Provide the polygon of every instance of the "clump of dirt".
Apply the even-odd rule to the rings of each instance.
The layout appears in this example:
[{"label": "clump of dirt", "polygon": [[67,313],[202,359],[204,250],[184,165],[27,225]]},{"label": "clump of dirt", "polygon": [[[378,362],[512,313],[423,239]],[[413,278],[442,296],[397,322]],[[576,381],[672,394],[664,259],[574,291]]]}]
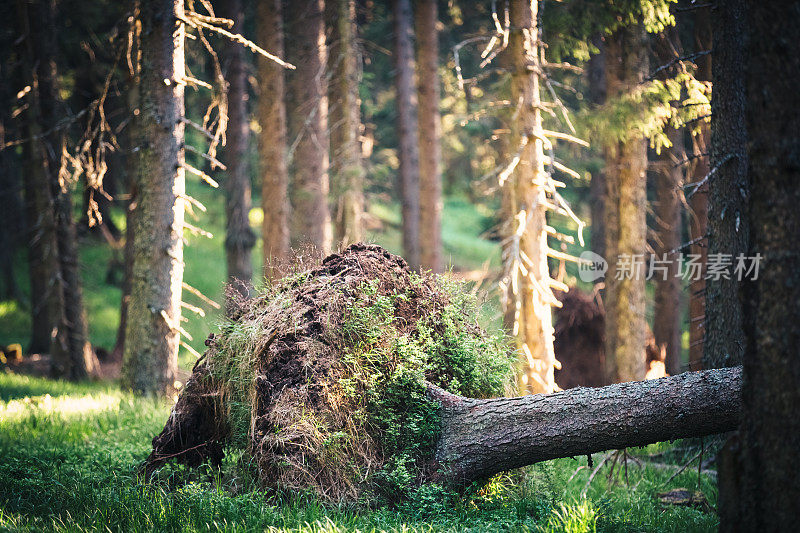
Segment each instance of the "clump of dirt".
[{"label": "clump of dirt", "polygon": [[320,266],[291,274],[255,298],[238,302],[218,335],[211,334],[206,342],[208,349],[198,361],[161,434],[154,438],[147,468],[150,473],[171,459],[194,467],[206,461],[219,465],[227,449],[241,449],[263,487],[280,491],[310,490],[326,501],[355,501],[367,494],[404,495],[423,480],[438,433],[438,406],[425,396],[426,380],[453,393],[481,396],[502,394],[510,374],[513,356],[501,337],[488,335],[476,324],[475,303],[448,278],[413,273],[405,261],[380,247],[358,243],[324,259]]},{"label": "clump of dirt", "polygon": [[[592,387],[599,387],[610,384],[606,376],[605,361],[605,310],[598,295],[585,292],[573,286],[568,292],[555,291],[556,298],[561,302],[562,306],[554,309],[554,350],[556,358],[561,364],[562,368],[555,371],[555,382],[563,389],[583,386]],[[647,325],[646,334],[646,343],[643,348],[647,370],[646,379],[655,379],[666,375],[664,362],[665,352],[656,345],[652,330]]]}]

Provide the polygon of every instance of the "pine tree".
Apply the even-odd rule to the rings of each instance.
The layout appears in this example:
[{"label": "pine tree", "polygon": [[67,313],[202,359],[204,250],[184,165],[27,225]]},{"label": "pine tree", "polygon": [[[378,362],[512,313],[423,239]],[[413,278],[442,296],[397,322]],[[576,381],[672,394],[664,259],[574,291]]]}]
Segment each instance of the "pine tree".
[{"label": "pine tree", "polygon": [[[646,245],[646,188],[647,144],[641,133],[632,132],[626,140],[608,143],[604,148],[606,157],[605,179],[606,187],[605,221],[606,243],[606,256],[608,263],[604,301],[606,312],[606,378],[612,382],[642,380],[645,375],[645,280],[643,262]],[[635,23],[617,28],[614,33],[606,38],[606,74],[607,96],[610,100],[632,90],[648,75],[648,64],[646,34],[643,25]],[[617,279],[618,269],[627,273],[621,279]],[[630,264],[622,265],[619,260],[626,260]]]},{"label": "pine tree", "polygon": [[[743,409],[739,438],[728,446],[720,466],[720,531],[790,531],[796,528],[800,486],[795,462],[800,438],[800,419],[795,411],[800,403],[800,375],[797,364],[797,348],[800,337],[800,254],[795,238],[800,234],[800,129],[800,95],[796,85],[800,75],[800,13],[796,2],[754,2],[735,1],[718,4],[715,15],[715,101],[722,81],[732,83],[723,99],[715,104],[712,122],[713,149],[739,149],[736,140],[742,133],[719,129],[740,120],[742,94],[747,95],[744,104],[748,155],[728,164],[722,183],[711,182],[711,231],[726,229],[720,222],[721,209],[728,207],[725,219],[748,219],[746,258],[760,257],[758,273],[749,272],[740,283],[736,275],[732,282],[740,295],[744,346],[731,345],[730,351],[708,354],[724,364],[744,352],[742,401]],[[740,194],[738,177],[748,186],[743,197],[715,206],[715,188],[734,185],[732,193]],[[719,306],[730,307],[736,303],[709,297],[707,307],[709,315]],[[730,343],[741,337],[729,322]],[[734,210],[741,198],[746,202],[742,213]],[[741,160],[746,159],[746,175],[739,175]],[[739,244],[739,233],[723,243]],[[745,76],[737,81],[727,77],[737,72]],[[713,152],[715,164],[721,164],[720,152]],[[709,349],[725,345],[715,342]],[[725,144],[719,145],[721,133]]]},{"label": "pine tree", "polygon": [[[225,78],[228,84],[228,113],[227,142],[224,154],[224,160],[227,168],[224,182],[226,225],[225,247],[228,281],[234,290],[247,297],[251,288],[253,271],[251,253],[256,240],[255,235],[249,225],[249,214],[251,206],[251,189],[247,159],[247,153],[249,138],[249,115],[247,107],[248,98],[246,79],[246,66],[243,47],[235,41],[226,40],[221,58],[225,68]],[[242,32],[244,13],[241,0],[225,0],[220,7],[220,15],[234,21],[231,31],[238,34]]]},{"label": "pine tree", "polygon": [[31,275],[34,298],[41,297],[34,306],[34,337],[32,345],[37,348],[46,343],[44,327],[51,328],[45,333],[50,340],[48,346],[52,359],[52,374],[74,380],[85,378],[96,371],[97,361],[88,339],[88,329],[84,307],[77,252],[76,231],[72,215],[71,191],[62,160],[64,149],[64,134],[55,127],[59,120],[60,97],[56,64],[57,53],[54,4],[38,0],[30,3],[22,2],[18,4],[21,26],[26,29],[24,41],[26,62],[28,66],[26,79],[30,88],[27,117],[27,131],[30,141],[26,147],[27,161],[30,180],[26,180],[26,195],[31,226],[35,232],[31,242],[32,271]]},{"label": "pine tree", "polygon": [[[712,114],[710,156],[711,170],[716,169],[713,175],[698,177],[698,183],[704,179],[708,185],[708,261],[724,253],[735,259],[739,254],[746,253],[749,236],[749,223],[746,213],[749,188],[747,177],[747,158],[748,126],[745,122],[746,99],[745,86],[745,52],[743,36],[748,24],[743,4],[737,1],[727,6],[712,17],[714,59],[713,63],[714,95],[712,99]],[[703,357],[703,368],[713,368],[742,364],[745,351],[744,323],[737,279],[711,278],[706,281],[705,294],[705,331]]]},{"label": "pine tree", "polygon": [[[262,233],[265,274],[267,278],[277,278],[289,259],[289,216],[287,150],[286,139],[285,77],[283,67],[263,56],[257,56],[257,69],[259,85],[258,111],[257,116],[260,128],[258,147],[262,188],[261,197],[263,216]],[[258,3],[257,12],[257,23],[258,39],[263,47],[279,57],[284,56],[283,27],[281,0],[265,0]]]},{"label": "pine tree", "polygon": [[422,268],[440,272],[442,268],[441,217],[442,207],[441,158],[441,119],[439,110],[440,98],[440,88],[438,68],[439,57],[438,34],[437,26],[438,20],[437,4],[435,0],[417,0],[415,8],[415,22],[417,39],[418,77],[418,96],[420,208],[419,230],[420,260]]},{"label": "pine tree", "polygon": [[417,96],[414,87],[414,79],[415,65],[412,40],[413,38],[411,0],[392,0],[392,7],[394,38],[394,58],[396,99],[399,170],[399,180],[402,210],[402,240],[405,259],[414,270],[420,268],[420,187],[419,144],[417,114]]},{"label": "pine tree", "polygon": [[183,240],[185,181],[184,152],[184,80],[185,74],[184,43],[185,28],[178,20],[184,9],[183,0],[142,0],[140,16],[141,26],[141,64],[132,97],[136,107],[131,125],[134,144],[131,157],[133,200],[137,205],[133,218],[133,259],[123,364],[123,385],[129,389],[146,394],[165,394],[173,389],[176,375],[181,313],[181,296],[183,272]]},{"label": "pine tree", "polygon": [[361,127],[360,104],[358,85],[361,75],[361,57],[357,42],[357,31],[355,17],[355,0],[332,0],[328,6],[330,25],[330,59],[331,81],[329,89],[329,107],[331,138],[331,181],[336,201],[335,236],[337,243],[342,247],[363,240],[363,219],[364,203],[363,190],[364,170],[361,158],[361,148],[359,140]]},{"label": "pine tree", "polygon": [[510,244],[506,246],[506,253],[518,257],[513,268],[520,270],[519,283],[514,287],[515,313],[514,329],[520,357],[520,389],[526,393],[548,393],[554,390],[554,361],[552,316],[550,306],[553,299],[549,284],[550,278],[547,262],[546,203],[544,159],[539,78],[539,33],[537,25],[537,2],[529,0],[512,0],[509,6],[511,27],[522,29],[511,33],[508,48],[509,60],[512,67],[511,88],[511,101],[517,103],[509,143],[511,150],[519,150],[519,162],[515,168],[509,183],[510,209],[515,218],[508,225]]},{"label": "pine tree", "polygon": [[294,150],[292,157],[293,173],[291,227],[293,239],[300,243],[310,242],[323,256],[331,250],[332,238],[328,201],[329,187],[329,149],[327,81],[326,74],[328,53],[325,39],[324,0],[299,0],[287,3],[286,16],[292,46],[286,49],[297,69],[288,74],[289,114],[290,137]]},{"label": "pine tree", "polygon": [[[678,252],[682,238],[681,224],[682,206],[680,194],[683,184],[683,162],[686,157],[683,128],[667,127],[666,134],[671,145],[662,147],[654,167],[654,179],[656,192],[653,234],[655,256],[658,261],[666,260],[665,272],[654,270],[653,280],[655,284],[653,315],[653,333],[656,347],[664,353],[666,372],[672,376],[681,372],[681,306],[682,290],[679,272]],[[660,67],[669,65],[682,56],[677,28],[673,27],[666,29],[654,38],[654,47]],[[675,68],[661,70],[661,77],[665,79],[675,75]],[[679,101],[672,104],[679,105]]]}]

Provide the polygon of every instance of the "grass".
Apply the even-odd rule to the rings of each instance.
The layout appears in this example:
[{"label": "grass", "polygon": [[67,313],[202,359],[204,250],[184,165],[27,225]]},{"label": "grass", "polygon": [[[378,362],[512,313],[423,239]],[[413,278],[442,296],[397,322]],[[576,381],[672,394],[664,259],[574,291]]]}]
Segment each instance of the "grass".
[{"label": "grass", "polygon": [[[495,480],[479,494],[447,509],[433,500],[395,509],[329,508],[301,495],[289,501],[270,500],[257,491],[242,490],[236,478],[210,471],[193,477],[176,468],[158,483],[146,484],[136,476],[136,467],[149,453],[151,437],[161,429],[170,409],[166,403],[134,397],[120,391],[115,385],[94,383],[74,384],[0,373],[0,505],[0,531],[265,531],[284,532],[395,531],[399,532],[464,531],[554,532],[559,531],[714,531],[719,523],[715,514],[685,507],[662,508],[654,497],[657,492],[680,486],[705,492],[713,506],[717,502],[714,479],[698,475],[691,467],[666,484],[673,470],[629,467],[629,487],[618,467],[609,480],[607,463],[594,479],[584,499],[580,496],[589,476],[585,458],[553,460]],[[694,453],[685,443],[662,444],[631,452],[640,456],[661,452],[664,460],[679,465]]]}]

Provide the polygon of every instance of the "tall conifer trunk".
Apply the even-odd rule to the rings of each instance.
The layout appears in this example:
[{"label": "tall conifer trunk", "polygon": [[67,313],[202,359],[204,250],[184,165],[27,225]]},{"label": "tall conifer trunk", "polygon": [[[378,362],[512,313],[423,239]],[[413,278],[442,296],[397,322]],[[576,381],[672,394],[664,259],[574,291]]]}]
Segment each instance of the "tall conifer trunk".
[{"label": "tall conifer trunk", "polygon": [[[510,209],[514,219],[507,224],[511,244],[507,245],[505,252],[513,257],[519,255],[522,268],[519,275],[519,283],[513,296],[516,308],[514,330],[520,358],[519,387],[522,393],[549,393],[554,391],[554,357],[552,315],[547,295],[552,295],[547,260],[546,204],[544,160],[540,108],[539,78],[536,72],[539,67],[539,32],[537,26],[537,2],[533,0],[511,0],[510,5],[510,22],[512,27],[524,30],[512,32],[508,51],[512,68],[511,95],[516,107],[516,119],[511,123],[510,148],[513,153],[521,148],[519,162],[510,178]],[[510,249],[517,241],[519,252]],[[519,268],[512,260],[511,269]]]},{"label": "tall conifer trunk", "polygon": [[[683,185],[683,162],[686,156],[684,141],[684,130],[668,127],[666,134],[671,143],[671,147],[663,147],[655,165],[654,179],[656,187],[656,201],[654,207],[654,250],[658,261],[666,260],[665,272],[655,269],[653,279],[655,286],[653,317],[653,334],[657,348],[664,353],[666,372],[672,376],[681,372],[681,307],[682,294],[681,279],[678,273],[678,255],[681,242],[682,225],[681,221],[682,209],[680,191]],[[682,54],[677,28],[671,27],[655,37],[655,53],[660,66],[669,64]],[[675,75],[674,69],[664,69],[664,79]],[[679,101],[672,104],[679,105]]]},{"label": "tall conifer trunk", "polygon": [[[606,191],[604,169],[598,169],[592,173],[590,188],[591,251],[602,257],[605,257],[605,197]],[[598,49],[598,53],[592,55],[589,60],[584,71],[587,79],[589,100],[593,106],[602,106],[606,100],[605,61],[606,61],[605,42],[603,36],[597,36],[592,39],[593,43]]]},{"label": "tall conifer trunk", "polygon": [[441,215],[442,209],[441,156],[441,119],[439,110],[440,94],[440,85],[438,73],[439,51],[437,25],[438,21],[437,0],[417,0],[415,7],[415,22],[417,38],[419,117],[420,220],[419,238],[420,244],[420,259],[422,268],[438,272],[442,271]]},{"label": "tall conifer trunk", "polygon": [[136,106],[132,123],[133,151],[130,162],[132,173],[134,200],[137,205],[133,218],[133,260],[123,364],[123,386],[137,392],[151,394],[169,393],[174,386],[177,368],[183,271],[183,240],[185,180],[184,159],[184,79],[185,73],[184,44],[185,28],[176,18],[183,15],[183,0],[141,0],[141,69],[133,89]]},{"label": "tall conifer trunk", "polygon": [[[706,283],[704,275],[690,281],[689,290],[689,365],[691,370],[698,370],[704,367],[704,343],[706,315]],[[688,200],[690,210],[689,217],[689,238],[692,243],[690,253],[698,257],[704,273],[708,254],[708,230],[709,188],[707,183],[700,187]],[[691,167],[691,182],[699,182],[709,173],[710,127],[707,122],[702,122],[698,125],[700,131],[693,136],[692,141],[693,162]],[[697,8],[695,20],[695,44],[697,51],[711,51],[712,45],[710,6]],[[712,54],[707,54],[696,59],[698,69],[695,75],[699,81],[712,81]],[[724,92],[726,88],[719,88]]]},{"label": "tall conifer trunk", "polygon": [[[733,261],[739,255],[747,252],[750,222],[746,216],[747,200],[750,190],[747,175],[748,163],[747,159],[748,125],[745,121],[746,100],[745,85],[745,36],[749,23],[743,2],[737,0],[726,4],[725,9],[720,9],[712,16],[714,52],[713,70],[714,86],[712,109],[710,164],[715,173],[708,178],[708,262],[722,254],[728,254]],[[707,279],[705,287],[705,335],[703,355],[703,366],[708,369],[742,364],[745,347],[744,324],[738,282],[733,275],[730,279]],[[706,178],[698,173],[697,179]]]},{"label": "tall conifer trunk", "polygon": [[[60,100],[56,64],[57,51],[55,15],[55,2],[39,0],[30,3],[22,2],[18,3],[21,26],[26,29],[25,44],[29,75],[27,80],[31,87],[27,117],[29,135],[38,136],[26,149],[31,180],[26,189],[33,231],[31,252],[34,323],[34,348],[45,343],[44,329],[47,322],[53,376],[76,380],[84,378],[96,370],[97,362],[89,342],[77,253],[76,232],[72,214],[71,192],[67,176],[62,175],[63,131],[54,131],[59,119]],[[36,316],[43,310],[45,317]]]},{"label": "tall conifer trunk", "polygon": [[[720,471],[720,531],[791,531],[797,528],[800,483],[795,462],[800,441],[800,418],[796,415],[800,399],[800,369],[797,358],[800,341],[800,254],[796,240],[800,230],[800,92],[796,89],[800,73],[800,11],[796,2],[749,2],[731,1],[717,6],[720,28],[715,28],[715,72],[729,74],[743,66],[744,82],[737,86],[746,90],[745,115],[749,143],[745,180],[750,183],[744,198],[746,208],[741,217],[749,220],[746,257],[761,256],[758,274],[745,276],[743,284],[738,282],[742,304],[744,371],[742,394],[743,414],[738,439],[738,453],[724,453]],[[717,126],[742,117],[729,115],[743,109],[724,98],[714,110],[714,135],[721,133]],[[730,163],[721,187],[738,175],[740,161]],[[720,213],[713,201],[715,184],[712,180],[712,225]],[[732,303],[708,298],[709,314],[713,304],[728,306]],[[731,201],[726,219],[736,217]],[[726,141],[733,141],[740,133],[731,131]],[[729,364],[721,352],[716,354],[722,364]],[[715,94],[721,80],[715,76]],[[746,53],[742,53],[741,42],[747,43]],[[735,451],[736,446],[729,446],[725,452]]]},{"label": "tall conifer trunk", "polygon": [[[605,179],[607,192],[605,209],[606,253],[608,264],[604,302],[606,313],[606,375],[611,382],[634,381],[645,377],[645,274],[643,266],[628,268],[619,260],[642,263],[646,247],[646,187],[647,145],[641,133],[631,132],[631,138],[624,142],[616,142],[605,147],[606,153]],[[622,27],[606,39],[606,70],[607,98],[615,98],[633,89],[647,74],[648,67],[646,33],[641,25],[635,24]],[[618,265],[626,274],[622,279],[617,279]]]},{"label": "tall conifer trunk", "polygon": [[[265,277],[272,279],[280,276],[282,267],[289,261],[289,213],[286,132],[285,81],[283,67],[259,54],[256,59],[259,82],[258,117],[260,128],[258,143],[262,189],[263,224],[262,228]],[[284,57],[283,26],[281,0],[265,0],[259,2],[257,8],[257,32],[259,43],[267,50],[279,57]]]},{"label": "tall conifer trunk", "polygon": [[361,56],[357,41],[357,31],[355,19],[355,0],[332,0],[328,8],[330,23],[330,57],[331,83],[329,88],[330,102],[329,108],[331,139],[331,181],[336,203],[335,236],[337,243],[341,247],[363,240],[362,220],[364,208],[363,183],[364,176],[359,139],[361,126],[360,104],[358,86],[361,74]]},{"label": "tall conifer trunk", "polygon": [[331,247],[332,235],[328,202],[329,184],[329,149],[327,79],[326,74],[328,53],[325,38],[324,15],[324,0],[296,0],[287,3],[287,24],[292,45],[286,49],[297,69],[288,73],[290,140],[295,145],[292,160],[293,176],[291,221],[292,237],[298,244],[310,243],[323,255],[328,253]]},{"label": "tall conifer trunk", "polygon": [[420,268],[420,183],[419,146],[417,112],[417,96],[414,87],[414,79],[415,65],[412,40],[413,38],[411,0],[392,0],[394,39],[394,57],[395,77],[399,170],[399,180],[402,208],[402,238],[404,257],[413,269]]},{"label": "tall conifer trunk", "polygon": [[[252,266],[251,251],[255,243],[255,235],[249,225],[249,213],[251,206],[251,188],[247,160],[247,154],[249,135],[248,94],[246,80],[246,64],[244,60],[244,49],[239,43],[229,40],[224,45],[222,60],[226,69],[225,78],[228,83],[228,114],[227,143],[223,156],[227,168],[224,184],[225,194],[226,230],[225,247],[228,281],[234,290],[247,297],[252,286],[253,270]],[[235,21],[231,31],[238,34],[242,34],[244,14],[241,0],[226,0],[221,4],[220,15]]]}]

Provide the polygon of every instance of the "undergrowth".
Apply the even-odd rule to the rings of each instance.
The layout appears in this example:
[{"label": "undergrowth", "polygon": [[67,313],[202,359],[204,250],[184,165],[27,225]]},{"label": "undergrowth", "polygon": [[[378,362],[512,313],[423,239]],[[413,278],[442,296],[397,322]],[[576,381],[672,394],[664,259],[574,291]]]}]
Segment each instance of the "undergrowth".
[{"label": "undergrowth", "polygon": [[[431,382],[453,393],[474,397],[500,396],[510,381],[512,356],[503,336],[486,334],[477,326],[475,297],[464,291],[462,285],[443,276],[428,279],[412,273],[410,286],[402,291],[386,294],[381,292],[377,281],[365,281],[356,290],[357,297],[348,304],[341,332],[347,344],[341,362],[348,370],[339,382],[346,394],[355,418],[362,421],[384,457],[384,463],[372,480],[380,500],[396,503],[404,501],[445,501],[453,496],[442,487],[424,483],[426,463],[430,461],[440,430],[438,405],[426,395],[426,383]],[[437,294],[443,296],[439,306],[433,303],[429,312],[411,328],[395,315],[399,300],[404,303],[414,301],[415,292],[425,293],[425,284],[434,284]]]}]

